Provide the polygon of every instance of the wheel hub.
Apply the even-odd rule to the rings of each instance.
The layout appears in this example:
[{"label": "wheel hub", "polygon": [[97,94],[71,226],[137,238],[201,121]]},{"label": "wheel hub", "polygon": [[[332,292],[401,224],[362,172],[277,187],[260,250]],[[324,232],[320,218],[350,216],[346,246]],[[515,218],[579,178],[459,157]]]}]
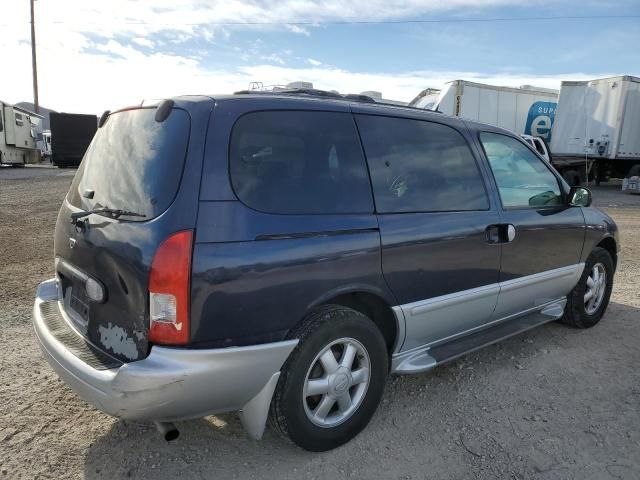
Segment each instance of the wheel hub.
[{"label": "wheel hub", "polygon": [[325,428],[333,427],[344,422],[354,414],[364,399],[369,384],[371,364],[367,350],[360,342],[352,338],[342,338],[332,342],[320,351],[309,367],[305,380],[302,398],[304,409],[308,419],[317,426]]},{"label": "wheel hub", "polygon": [[595,314],[602,304],[606,290],[607,281],[606,270],[602,263],[596,263],[593,267],[586,281],[584,297],[584,305],[586,313],[589,315]]},{"label": "wheel hub", "polygon": [[341,367],[341,369],[334,374],[329,376],[329,392],[337,396],[344,394],[352,383],[352,378],[351,374],[349,370]]}]

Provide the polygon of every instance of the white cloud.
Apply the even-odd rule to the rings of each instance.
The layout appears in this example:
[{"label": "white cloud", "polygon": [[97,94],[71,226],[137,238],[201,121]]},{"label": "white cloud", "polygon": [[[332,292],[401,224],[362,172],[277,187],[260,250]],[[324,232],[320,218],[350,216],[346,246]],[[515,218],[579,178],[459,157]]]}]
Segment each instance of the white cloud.
[{"label": "white cloud", "polygon": [[[312,58],[306,59],[310,67],[294,68],[284,63],[294,54],[290,51],[270,53],[258,38],[249,52],[237,51],[238,68],[223,70],[202,64],[204,49],[181,55],[171,53],[170,42],[184,42],[195,37],[212,40],[214,32],[224,37],[232,27],[203,27],[197,24],[216,22],[246,22],[369,19],[396,19],[462,7],[477,7],[518,2],[514,0],[403,0],[399,1],[359,0],[348,2],[333,0],[322,2],[291,0],[272,0],[248,3],[237,0],[202,2],[198,0],[159,0],[152,2],[77,0],[56,1],[42,0],[36,3],[38,27],[38,60],[41,103],[48,107],[62,110],[94,113],[140,102],[143,98],[160,98],[183,94],[227,93],[246,88],[251,81],[262,81],[265,85],[286,83],[297,80],[312,81],[315,87],[351,93],[366,90],[380,90],[386,98],[409,101],[423,88],[442,86],[446,81],[461,78],[502,85],[530,84],[558,88],[561,79],[582,79],[595,77],[578,73],[558,76],[492,75],[460,71],[439,72],[417,71],[408,66],[406,73],[356,72],[330,67]],[[10,65],[12,74],[3,76],[0,88],[0,98],[13,102],[32,99],[28,16],[28,2],[12,2],[11,7],[0,4],[2,31],[0,46],[4,65]],[[265,59],[278,65],[263,64]]]},{"label": "white cloud", "polygon": [[305,36],[309,37],[311,34],[308,28],[305,28],[299,25],[292,24],[286,25],[285,26],[290,32],[304,35]]},{"label": "white cloud", "polygon": [[[262,81],[265,85],[282,84],[297,80],[310,81],[317,88],[353,93],[369,90],[381,91],[385,98],[409,101],[421,90],[428,87],[441,87],[446,81],[461,78],[494,84],[518,86],[524,84],[558,88],[562,79],[586,79],[594,76],[579,73],[559,76],[489,75],[472,72],[453,71],[449,72],[409,71],[401,74],[378,72],[363,73],[322,66],[299,68],[267,64],[242,66],[233,71],[204,68],[198,59],[160,53],[145,53],[113,40],[100,47],[100,53],[90,53],[70,50],[52,57],[41,55],[39,62],[41,104],[59,110],[94,113],[138,103],[145,98],[163,98],[184,94],[205,94],[228,93],[247,88],[250,81]],[[11,102],[31,99],[30,64],[30,50],[27,44],[15,45],[12,54],[13,66],[28,74],[20,76],[4,76],[1,98]]]},{"label": "white cloud", "polygon": [[274,53],[267,55],[263,55],[262,54],[261,59],[267,61],[280,64],[280,65],[284,65],[285,63],[284,59],[279,55]]},{"label": "white cloud", "polygon": [[[43,0],[36,4],[38,18],[43,22],[61,22],[78,31],[89,31],[100,34],[156,32],[171,29],[177,29],[191,33],[195,25],[228,23],[311,22],[361,20],[382,20],[406,18],[463,8],[478,8],[520,3],[519,0],[352,0],[348,2],[341,0],[268,0],[248,2],[241,0],[210,0],[206,2],[199,0],[156,0],[152,2],[123,0],[67,0],[63,1]],[[3,20],[19,18],[28,22],[28,9],[11,8],[7,5],[3,10]],[[11,2],[13,7],[17,3],[12,0],[3,0],[7,3]]]},{"label": "white cloud", "polygon": [[153,48],[156,44],[154,42],[147,38],[141,37],[135,37],[130,40],[138,45],[149,48]]}]

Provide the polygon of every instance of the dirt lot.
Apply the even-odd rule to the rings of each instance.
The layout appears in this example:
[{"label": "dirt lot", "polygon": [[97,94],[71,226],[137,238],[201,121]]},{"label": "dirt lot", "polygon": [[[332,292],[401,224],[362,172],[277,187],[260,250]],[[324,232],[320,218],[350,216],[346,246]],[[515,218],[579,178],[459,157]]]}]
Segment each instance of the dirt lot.
[{"label": "dirt lot", "polygon": [[470,355],[425,375],[390,378],[383,402],[371,424],[356,440],[334,451],[321,454],[306,453],[267,431],[262,442],[248,441],[235,415],[223,415],[180,424],[181,438],[168,445],[151,426],[120,421],[102,414],[81,401],[59,380],[40,356],[30,322],[31,306],[36,284],[52,275],[52,233],[59,204],[69,186],[71,172],[48,169],[36,172],[0,169],[0,413],[0,478],[216,478],[288,478],[493,479],[639,479],[640,471],[640,198],[620,194],[615,187],[596,189],[595,198],[614,218],[622,230],[623,254],[611,304],[602,322],[592,330],[578,331],[554,323]]}]

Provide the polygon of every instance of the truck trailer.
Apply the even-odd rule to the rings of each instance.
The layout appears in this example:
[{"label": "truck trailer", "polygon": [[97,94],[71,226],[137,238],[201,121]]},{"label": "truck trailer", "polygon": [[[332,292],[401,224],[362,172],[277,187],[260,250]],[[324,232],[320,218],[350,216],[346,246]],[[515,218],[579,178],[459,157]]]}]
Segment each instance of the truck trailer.
[{"label": "truck trailer", "polygon": [[640,163],[640,78],[631,76],[620,76],[587,81],[562,81],[559,102],[553,127],[550,146],[553,163],[570,184],[582,183],[590,177],[598,183],[611,177],[624,178],[630,171],[633,166]]},{"label": "truck trailer", "polygon": [[22,166],[26,164],[39,162],[40,156],[39,149],[37,145],[38,128],[42,123],[43,117],[34,113],[16,106],[0,101],[0,164],[4,164],[16,166]]},{"label": "truck trailer", "polygon": [[455,80],[447,83],[442,90],[426,89],[410,102],[410,106],[438,111],[453,116],[460,117],[489,124],[510,130],[517,134],[524,134],[542,138],[549,143],[556,110],[558,95],[557,90],[525,85],[518,88],[496,86],[460,80]]},{"label": "truck trailer", "polygon": [[51,155],[52,163],[60,168],[73,167],[77,167],[80,163],[97,129],[97,116],[92,115],[69,113],[56,113],[52,112],[50,115],[50,125]]}]

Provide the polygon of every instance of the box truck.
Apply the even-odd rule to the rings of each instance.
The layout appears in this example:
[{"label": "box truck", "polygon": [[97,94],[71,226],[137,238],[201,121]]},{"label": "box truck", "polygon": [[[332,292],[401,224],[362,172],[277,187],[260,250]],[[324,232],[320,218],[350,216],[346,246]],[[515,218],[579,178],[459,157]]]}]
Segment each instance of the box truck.
[{"label": "box truck", "polygon": [[32,112],[7,103],[0,101],[0,164],[6,164],[16,166],[22,166],[29,163],[38,163],[40,158],[39,149],[37,145],[38,129],[42,122],[43,117]]},{"label": "box truck", "polygon": [[50,123],[51,155],[52,163],[60,168],[73,167],[77,167],[80,163],[97,129],[97,116],[71,113],[58,113],[50,112]]},{"label": "box truck", "polygon": [[640,163],[640,78],[629,76],[620,76],[587,81],[563,81],[561,85],[560,97],[552,132],[550,145],[553,162],[556,167],[570,183],[584,182],[588,178],[593,178],[597,183],[610,177],[621,178],[627,176],[633,166]]},{"label": "box truck", "polygon": [[447,83],[442,90],[428,89],[422,91],[409,105],[415,107],[438,111],[453,116],[460,117],[504,128],[519,134],[524,134],[542,138],[549,142],[557,106],[558,90],[525,85],[517,88],[496,86],[460,80],[455,80]]}]

